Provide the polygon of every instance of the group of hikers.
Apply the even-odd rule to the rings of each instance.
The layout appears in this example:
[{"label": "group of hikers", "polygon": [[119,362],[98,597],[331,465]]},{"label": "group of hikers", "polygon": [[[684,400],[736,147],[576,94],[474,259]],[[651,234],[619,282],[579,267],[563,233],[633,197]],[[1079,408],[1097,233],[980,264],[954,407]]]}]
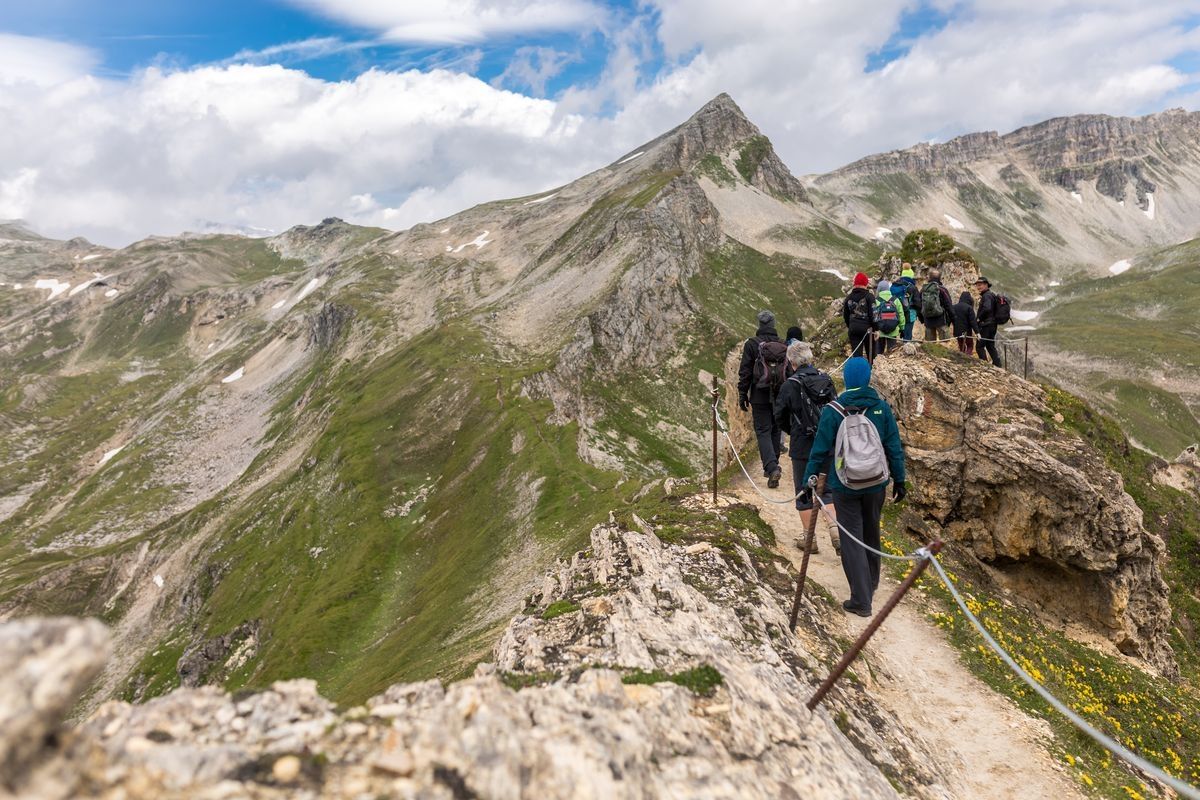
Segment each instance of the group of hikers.
[{"label": "group of hikers", "polygon": [[980,275],[973,284],[979,296],[977,308],[970,291],[963,291],[957,302],[952,302],[950,293],[942,283],[940,270],[930,269],[924,284],[918,287],[912,265],[903,263],[900,277],[893,282],[880,278],[872,293],[867,275],[859,271],[854,277],[853,288],[843,302],[842,316],[847,329],[852,354],[869,358],[888,353],[902,341],[911,341],[915,324],[918,320],[924,325],[926,342],[939,342],[951,338],[946,335],[948,328],[962,353],[973,354],[998,366],[1003,366],[995,344],[998,327],[1011,319],[1007,298],[991,291],[991,282]]},{"label": "group of hikers", "polygon": [[[849,336],[850,357],[842,367],[844,390],[839,394],[830,375],[815,368],[813,351],[799,327],[789,328],[785,338],[778,337],[775,316],[768,310],[759,311],[756,335],[744,343],[739,372],[739,409],[750,412],[767,487],[777,488],[782,478],[783,432],[788,433],[796,508],[806,531],[818,504],[824,506],[832,521],[830,540],[840,559],[850,587],[850,598],[841,604],[847,612],[870,617],[880,574],[880,557],[857,542],[880,549],[880,520],[889,482],[896,503],[906,497],[905,455],[893,409],[871,386],[872,358],[889,352],[901,341],[910,341],[916,320],[925,326],[925,341],[940,342],[950,327],[962,353],[972,354],[978,338],[980,358],[1001,366],[995,345],[997,326],[1008,321],[1008,300],[992,292],[990,280],[980,275],[973,284],[979,295],[978,308],[967,291],[953,304],[937,269],[930,269],[925,283],[918,288],[911,265],[905,263],[896,282],[879,279],[872,293],[866,274],[858,272],[841,311]],[[814,498],[815,476],[826,475],[822,496]],[[840,527],[859,541],[845,541],[839,536]],[[820,551],[815,539],[808,545],[811,553]]]}]

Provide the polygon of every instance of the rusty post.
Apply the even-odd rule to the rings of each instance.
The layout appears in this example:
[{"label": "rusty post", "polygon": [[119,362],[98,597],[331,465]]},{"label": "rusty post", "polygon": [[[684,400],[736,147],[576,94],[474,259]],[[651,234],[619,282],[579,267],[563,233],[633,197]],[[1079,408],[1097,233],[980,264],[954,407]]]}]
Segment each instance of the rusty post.
[{"label": "rusty post", "polygon": [[810,551],[814,538],[817,519],[819,512],[817,508],[818,502],[816,498],[820,497],[824,492],[826,475],[822,473],[818,477],[817,483],[814,489],[814,500],[812,512],[807,527],[798,582],[789,622],[789,630],[794,632],[796,625],[803,592],[810,555]]},{"label": "rusty post", "polygon": [[[923,558],[916,562],[904,580],[898,587],[881,610],[873,617],[857,639],[806,704],[809,711],[814,710],[859,654],[868,641],[907,592],[925,570],[930,562],[930,558]],[[944,543],[940,540],[936,540],[927,548],[932,555],[937,555],[941,550]],[[844,543],[843,546],[854,546],[854,543]]]},{"label": "rusty post", "polygon": [[1028,337],[1025,337],[1024,342],[1024,379],[1028,380],[1029,368],[1029,364]]},{"label": "rusty post", "polygon": [[718,379],[714,374],[712,381],[711,397],[712,401],[712,497],[715,510],[717,506],[718,455],[718,427],[717,406],[719,398]]}]

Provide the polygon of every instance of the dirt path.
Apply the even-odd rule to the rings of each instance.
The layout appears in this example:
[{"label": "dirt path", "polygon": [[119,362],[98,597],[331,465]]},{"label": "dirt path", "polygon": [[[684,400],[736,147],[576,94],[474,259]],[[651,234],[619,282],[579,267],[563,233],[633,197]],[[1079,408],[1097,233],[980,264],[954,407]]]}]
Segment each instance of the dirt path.
[{"label": "dirt path", "polygon": [[[913,603],[902,603],[889,617],[864,651],[876,680],[875,696],[897,715],[912,722],[942,760],[950,790],[963,800],[1006,800],[1013,797],[1069,799],[1084,797],[1077,786],[1048,754],[1042,742],[1051,736],[1047,723],[1029,717],[969,673],[943,635]],[[743,501],[756,506],[776,531],[779,550],[798,567],[801,554],[795,542],[803,533],[795,506],[766,503],[740,475],[732,490]],[[810,558],[808,576],[831,592],[839,601],[849,598],[848,586],[839,560],[831,546],[827,527],[821,522],[816,531],[821,551]],[[854,639],[869,620],[845,613],[845,634]],[[896,586],[884,570],[874,608],[879,609]],[[764,490],[783,499],[791,494],[790,464],[786,462],[780,490]]]}]

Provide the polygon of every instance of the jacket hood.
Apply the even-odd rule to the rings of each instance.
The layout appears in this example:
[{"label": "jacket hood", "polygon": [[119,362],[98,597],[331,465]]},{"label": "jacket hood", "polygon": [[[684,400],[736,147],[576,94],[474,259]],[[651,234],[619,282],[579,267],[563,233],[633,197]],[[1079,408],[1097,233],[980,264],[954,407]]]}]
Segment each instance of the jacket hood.
[{"label": "jacket hood", "polygon": [[886,289],[878,293],[879,299],[884,300],[891,300],[893,296],[891,289]]},{"label": "jacket hood", "polygon": [[910,268],[902,270],[901,278],[907,278],[911,279],[915,278],[915,272]]},{"label": "jacket hood", "polygon": [[855,406],[870,409],[881,406],[884,402],[873,387],[867,386],[858,388],[845,390],[838,396],[838,402],[844,407]]},{"label": "jacket hood", "polygon": [[963,291],[960,296],[959,302],[966,303],[973,303],[970,292],[968,291]]},{"label": "jacket hood", "polygon": [[778,339],[778,333],[773,323],[769,324],[759,325],[755,335],[757,336],[772,336]]}]

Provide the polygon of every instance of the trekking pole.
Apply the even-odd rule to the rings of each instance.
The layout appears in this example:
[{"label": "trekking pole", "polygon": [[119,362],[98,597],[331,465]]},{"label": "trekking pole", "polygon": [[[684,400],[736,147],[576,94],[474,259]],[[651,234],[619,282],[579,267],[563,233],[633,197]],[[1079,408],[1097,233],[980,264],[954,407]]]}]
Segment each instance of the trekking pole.
[{"label": "trekking pole", "polygon": [[931,557],[940,553],[944,543],[937,539],[926,548],[924,556],[914,564],[908,575],[895,591],[884,606],[871,620],[848,651],[844,655],[810,699],[806,702],[806,706],[811,712],[820,703],[859,654],[871,637],[878,629],[907,592],[929,565]]},{"label": "trekking pole", "polygon": [[[796,625],[803,592],[810,555],[810,551],[813,542],[818,513],[814,504],[807,526],[806,535],[797,587],[789,621],[789,630],[794,633]],[[813,489],[815,499],[823,495],[827,476],[823,473],[818,476],[816,485]]]},{"label": "trekking pole", "polygon": [[717,504],[718,446],[718,415],[717,408],[719,397],[718,380],[715,374],[712,379],[712,388],[711,392],[712,404],[712,493],[714,510]]},{"label": "trekking pole", "polygon": [[1024,343],[1024,379],[1028,380],[1029,370],[1029,350],[1028,346],[1029,338],[1025,336]]}]

